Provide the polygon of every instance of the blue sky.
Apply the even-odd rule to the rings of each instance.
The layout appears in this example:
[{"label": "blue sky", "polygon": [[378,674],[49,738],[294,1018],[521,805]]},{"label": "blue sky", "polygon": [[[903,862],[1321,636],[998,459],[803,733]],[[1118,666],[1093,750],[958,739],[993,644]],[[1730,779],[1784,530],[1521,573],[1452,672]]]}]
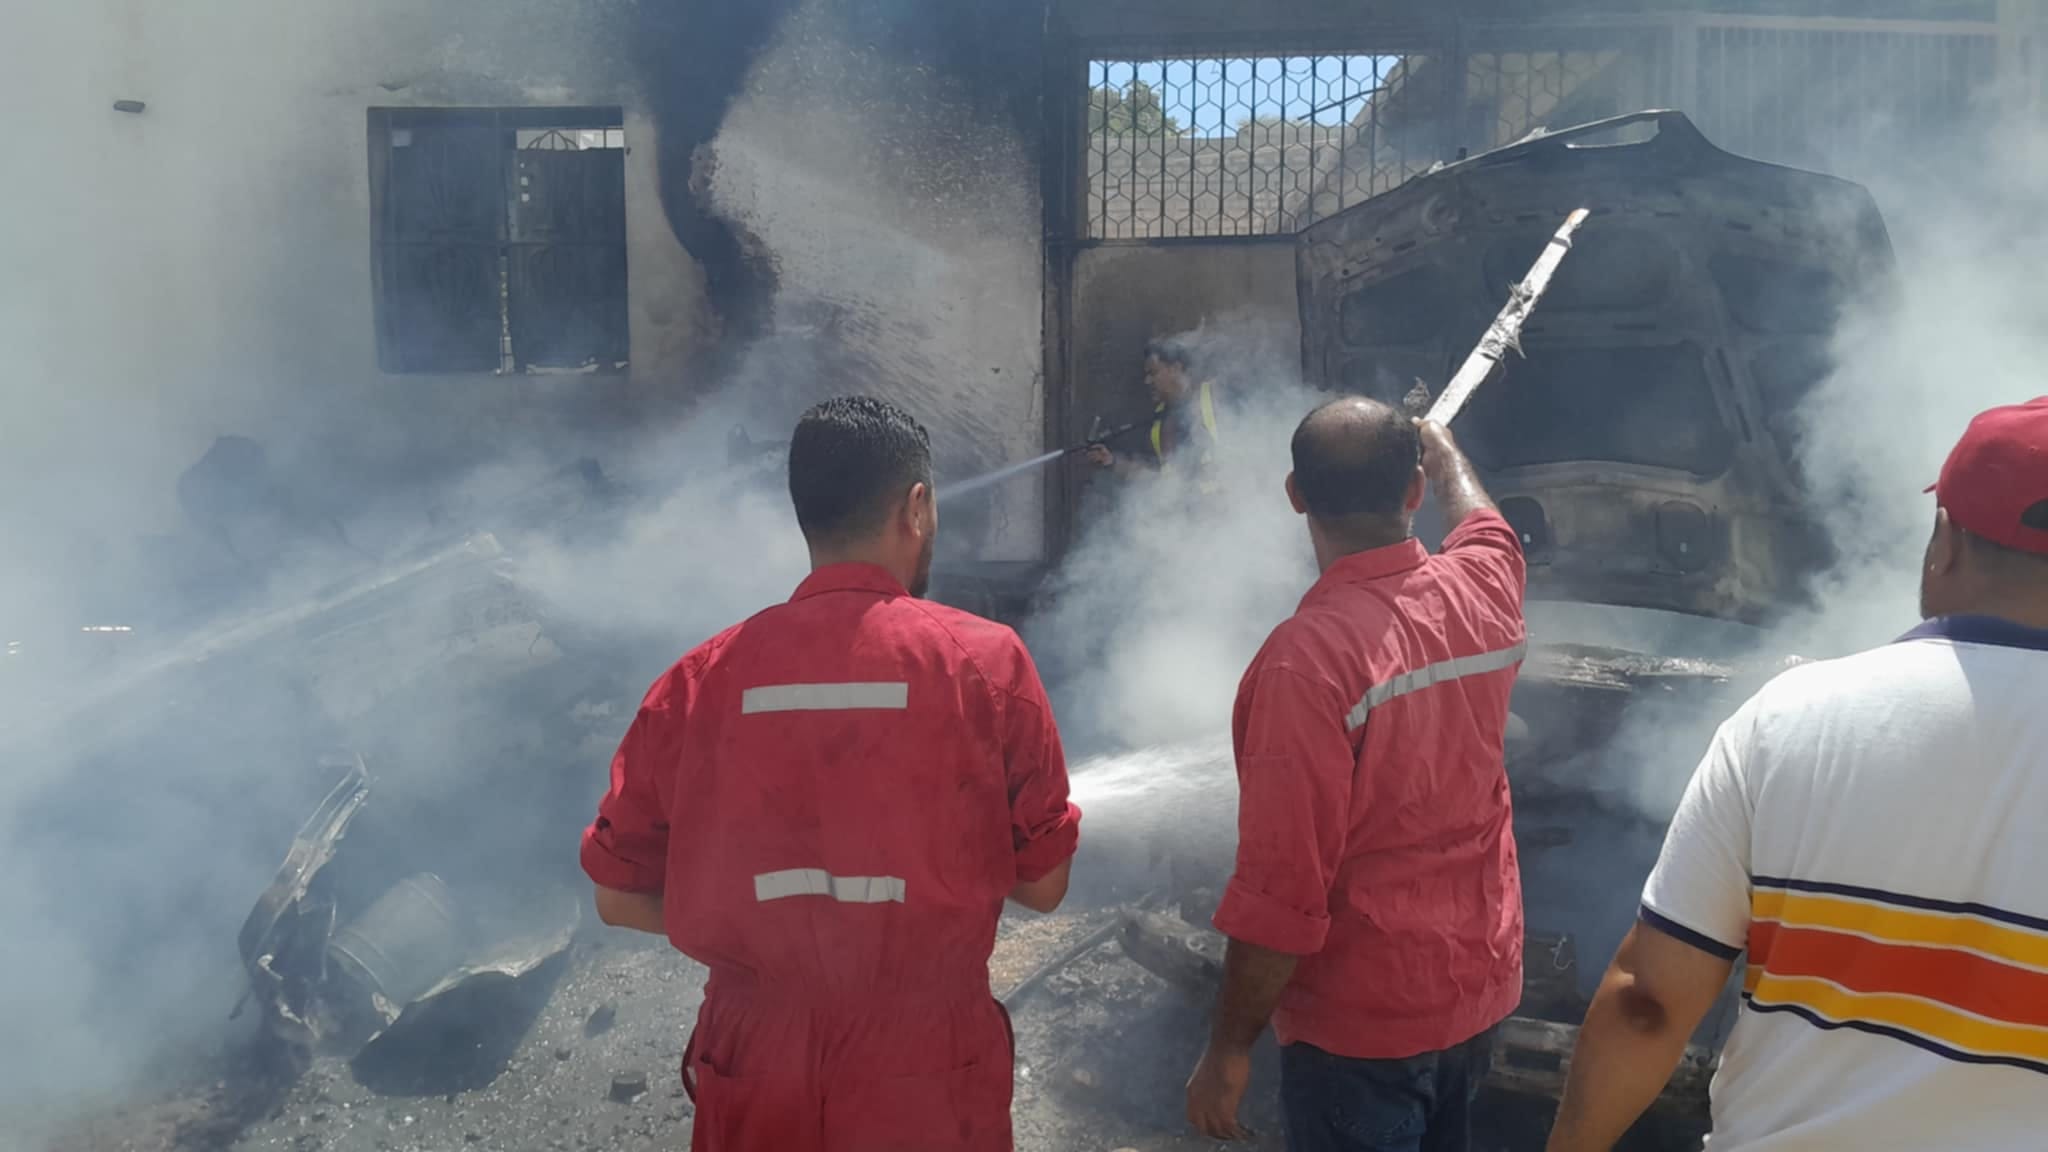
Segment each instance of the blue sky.
[{"label": "blue sky", "polygon": [[1332,126],[1349,122],[1399,62],[1399,57],[1310,57],[1144,61],[1095,61],[1090,68],[1090,87],[1110,86],[1127,91],[1140,80],[1156,90],[1167,113],[1191,134],[1207,136],[1230,134],[1240,121],[1254,116],[1306,120]]}]

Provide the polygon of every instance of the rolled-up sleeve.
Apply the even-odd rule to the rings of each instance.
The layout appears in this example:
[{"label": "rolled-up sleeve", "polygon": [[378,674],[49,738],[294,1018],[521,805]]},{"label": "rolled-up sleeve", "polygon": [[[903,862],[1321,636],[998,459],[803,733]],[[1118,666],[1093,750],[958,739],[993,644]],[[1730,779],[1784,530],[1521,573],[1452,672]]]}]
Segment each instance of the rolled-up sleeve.
[{"label": "rolled-up sleeve", "polygon": [[1063,750],[1050,704],[1035,666],[1019,640],[1005,705],[1004,748],[1016,873],[1020,883],[1041,880],[1074,855],[1078,847],[1081,810],[1069,801],[1069,781]]},{"label": "rolled-up sleeve", "polygon": [[1497,607],[1519,615],[1522,611],[1527,575],[1526,557],[1519,535],[1500,513],[1491,509],[1483,509],[1470,514],[1448,534],[1440,550],[1442,559],[1459,566],[1474,577],[1489,592]]},{"label": "rolled-up sleeve", "polygon": [[658,773],[673,771],[673,765],[665,762],[668,743],[663,730],[669,719],[667,711],[643,705],[613,757],[609,790],[600,803],[597,815],[582,837],[580,860],[584,872],[598,886],[623,892],[652,894],[663,891],[668,847],[669,819],[660,799]]},{"label": "rolled-up sleeve", "polygon": [[1754,701],[1724,724],[1694,775],[1670,824],[1663,850],[1644,890],[1640,916],[1647,925],[1712,955],[1731,960],[1740,955],[1747,943],[1752,911],[1751,840],[1753,809],[1745,779],[1748,744],[1754,721]]},{"label": "rolled-up sleeve", "polygon": [[1239,688],[1235,749],[1240,792],[1237,864],[1214,919],[1215,928],[1234,939],[1284,954],[1307,955],[1320,951],[1328,933],[1330,894],[1345,853],[1356,761],[1344,724],[1344,709],[1333,687],[1283,666],[1255,667]]}]

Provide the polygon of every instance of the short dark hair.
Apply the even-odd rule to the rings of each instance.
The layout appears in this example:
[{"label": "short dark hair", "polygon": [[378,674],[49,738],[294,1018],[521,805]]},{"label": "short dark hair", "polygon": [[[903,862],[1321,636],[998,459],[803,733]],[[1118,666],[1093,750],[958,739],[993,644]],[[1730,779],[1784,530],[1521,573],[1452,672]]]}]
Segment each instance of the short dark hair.
[{"label": "short dark hair", "polygon": [[1405,498],[1422,454],[1419,432],[1413,421],[1393,407],[1363,397],[1346,397],[1320,405],[1301,422],[1291,440],[1295,488],[1310,514],[1323,521],[1360,516],[1395,518],[1405,513]]},{"label": "short dark hair", "polygon": [[846,396],[830,399],[811,408],[799,420],[790,443],[788,469],[790,491],[798,521],[806,539],[815,543],[848,541],[880,529],[903,492],[914,484],[932,482],[929,433],[901,407],[871,396]]},{"label": "short dark hair", "polygon": [[1175,365],[1186,371],[1192,371],[1196,358],[1194,348],[1186,338],[1178,336],[1153,338],[1145,347],[1145,359],[1158,359],[1162,363]]}]

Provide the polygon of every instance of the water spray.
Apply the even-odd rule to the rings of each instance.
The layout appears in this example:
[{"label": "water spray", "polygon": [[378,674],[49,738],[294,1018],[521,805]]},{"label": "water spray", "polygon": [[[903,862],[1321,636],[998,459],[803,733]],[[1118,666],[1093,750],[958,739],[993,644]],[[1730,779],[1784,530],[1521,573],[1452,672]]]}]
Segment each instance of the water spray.
[{"label": "water spray", "polygon": [[1047,452],[1027,460],[1011,464],[942,488],[939,497],[940,504],[983,490],[1008,479],[1037,469],[1067,456],[1083,453],[1098,445],[1106,444],[1144,426],[1149,421],[1139,421],[1095,434],[1084,443]]}]

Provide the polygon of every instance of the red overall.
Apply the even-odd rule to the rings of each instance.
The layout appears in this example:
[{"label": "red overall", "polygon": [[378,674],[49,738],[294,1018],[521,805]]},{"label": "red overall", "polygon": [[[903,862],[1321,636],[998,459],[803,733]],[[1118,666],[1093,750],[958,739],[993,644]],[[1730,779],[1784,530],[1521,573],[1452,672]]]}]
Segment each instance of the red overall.
[{"label": "red overall", "polygon": [[691,1148],[705,1152],[1011,1152],[1012,1048],[1005,1015],[990,994],[987,966],[1004,897],[1017,883],[1046,876],[1074,853],[1079,831],[1051,709],[1023,643],[1007,628],[909,595],[881,569],[848,565],[818,570],[791,598],[698,647],[654,684],[614,759],[611,789],[583,840],[582,865],[597,885],[629,892],[662,892],[671,942],[712,972],[684,1071],[698,1101]]}]

